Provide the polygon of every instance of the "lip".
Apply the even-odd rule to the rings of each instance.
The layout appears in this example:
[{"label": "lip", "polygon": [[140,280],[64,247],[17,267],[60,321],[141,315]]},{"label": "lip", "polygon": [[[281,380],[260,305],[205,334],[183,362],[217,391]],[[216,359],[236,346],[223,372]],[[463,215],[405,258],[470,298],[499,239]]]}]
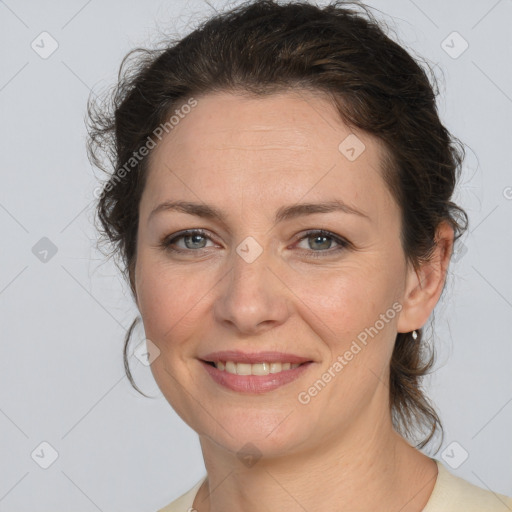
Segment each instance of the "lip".
[{"label": "lip", "polygon": [[[214,366],[203,360],[200,360],[201,364],[212,379],[218,384],[233,391],[245,393],[259,394],[268,392],[274,390],[299,378],[314,362],[308,361],[293,369],[285,370],[278,373],[266,375],[238,375],[219,370]],[[253,354],[245,354],[249,357],[253,357]],[[275,360],[269,362],[282,362]],[[257,362],[263,361],[259,359]],[[287,360],[283,362],[291,362]],[[261,357],[261,352],[258,356]]]},{"label": "lip", "polygon": [[206,355],[200,358],[203,361],[208,362],[231,361],[237,363],[248,363],[253,364],[265,362],[274,363],[274,362],[298,364],[312,362],[310,359],[293,354],[272,351],[258,352],[244,352],[230,350],[232,351],[217,351]]}]

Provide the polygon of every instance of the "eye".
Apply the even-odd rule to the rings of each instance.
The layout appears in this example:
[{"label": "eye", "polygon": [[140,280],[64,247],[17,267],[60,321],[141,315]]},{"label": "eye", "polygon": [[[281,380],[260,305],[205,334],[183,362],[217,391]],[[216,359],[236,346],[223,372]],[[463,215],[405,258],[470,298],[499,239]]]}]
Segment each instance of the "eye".
[{"label": "eye", "polygon": [[[160,244],[166,249],[177,253],[191,252],[206,248],[206,242],[211,239],[202,229],[194,229],[185,231],[164,239]],[[176,247],[178,242],[182,240],[183,240],[185,247],[181,246]]]},{"label": "eye", "polygon": [[[313,230],[306,233],[299,241],[301,244],[304,240],[308,245],[307,249],[308,256],[315,257],[331,256],[333,253],[337,253],[349,247],[349,242],[342,238],[328,231],[322,230]],[[332,243],[334,242],[339,246],[333,249],[332,248]]]},{"label": "eye", "polygon": [[[349,242],[335,234],[324,230],[313,230],[308,232],[299,239],[299,243],[306,242],[308,246],[305,251],[306,256],[315,258],[319,257],[330,256],[343,250],[350,246]],[[207,241],[214,241],[201,229],[190,229],[170,236],[163,239],[160,244],[164,249],[176,253],[199,253],[203,249],[207,249]],[[333,242],[339,247],[332,248]],[[184,245],[177,245],[182,241]]]}]

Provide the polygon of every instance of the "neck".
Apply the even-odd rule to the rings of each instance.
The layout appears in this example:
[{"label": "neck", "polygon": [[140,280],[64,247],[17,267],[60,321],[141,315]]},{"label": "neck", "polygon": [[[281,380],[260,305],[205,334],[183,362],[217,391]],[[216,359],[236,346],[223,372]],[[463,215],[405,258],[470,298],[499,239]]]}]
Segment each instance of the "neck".
[{"label": "neck", "polygon": [[316,443],[299,452],[270,459],[263,457],[250,467],[244,467],[236,455],[220,447],[204,436],[200,438],[208,477],[196,497],[193,507],[199,512],[261,512],[271,510],[288,510],[293,512],[339,510],[361,511],[365,510],[380,511],[420,512],[426,504],[433,490],[437,475],[437,467],[434,461],[417,450],[395,432],[392,426],[390,415],[383,414],[381,418],[362,418],[335,439],[322,436]]}]

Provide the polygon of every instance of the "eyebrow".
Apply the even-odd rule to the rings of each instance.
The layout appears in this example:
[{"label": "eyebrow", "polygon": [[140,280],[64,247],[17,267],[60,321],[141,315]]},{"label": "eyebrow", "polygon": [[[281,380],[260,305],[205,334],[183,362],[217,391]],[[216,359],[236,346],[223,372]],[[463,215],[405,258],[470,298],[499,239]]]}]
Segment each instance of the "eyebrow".
[{"label": "eyebrow", "polygon": [[[328,213],[337,211],[343,213],[356,215],[366,219],[371,222],[370,218],[367,214],[348,205],[339,199],[318,203],[301,203],[282,207],[277,210],[275,217],[275,224],[283,221],[302,216],[320,213]],[[165,201],[154,208],[148,216],[148,223],[153,216],[160,212],[167,211],[177,211],[204,218],[215,220],[225,224],[227,216],[223,211],[210,205],[199,203],[183,201]]]}]

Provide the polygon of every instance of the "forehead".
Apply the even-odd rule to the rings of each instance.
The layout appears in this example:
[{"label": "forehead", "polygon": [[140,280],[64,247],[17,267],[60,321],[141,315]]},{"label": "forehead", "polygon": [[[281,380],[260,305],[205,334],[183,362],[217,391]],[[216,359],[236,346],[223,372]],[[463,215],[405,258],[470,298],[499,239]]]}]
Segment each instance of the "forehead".
[{"label": "forehead", "polygon": [[352,132],[342,121],[325,94],[304,90],[277,93],[265,96],[257,96],[239,93],[215,92],[196,98],[197,106],[180,120],[178,125],[165,137],[165,142],[159,146],[173,145],[173,150],[187,152],[191,148],[195,150],[200,145],[202,149],[230,149],[233,144],[260,149],[272,142],[281,149],[290,151],[297,150],[302,151],[315,148],[317,152],[337,148],[340,135],[347,135]]},{"label": "forehead", "polygon": [[335,196],[371,215],[378,215],[379,208],[386,207],[391,198],[382,178],[382,160],[385,153],[383,145],[377,138],[349,127],[343,123],[334,107],[324,95],[301,91],[258,97],[227,93],[214,93],[196,98],[197,104],[162,140],[150,155],[149,172],[145,193],[152,201],[187,198],[209,202],[211,198],[229,205],[240,205],[241,194],[245,203],[260,204],[263,196],[268,203],[297,202],[303,198],[312,201]]}]

